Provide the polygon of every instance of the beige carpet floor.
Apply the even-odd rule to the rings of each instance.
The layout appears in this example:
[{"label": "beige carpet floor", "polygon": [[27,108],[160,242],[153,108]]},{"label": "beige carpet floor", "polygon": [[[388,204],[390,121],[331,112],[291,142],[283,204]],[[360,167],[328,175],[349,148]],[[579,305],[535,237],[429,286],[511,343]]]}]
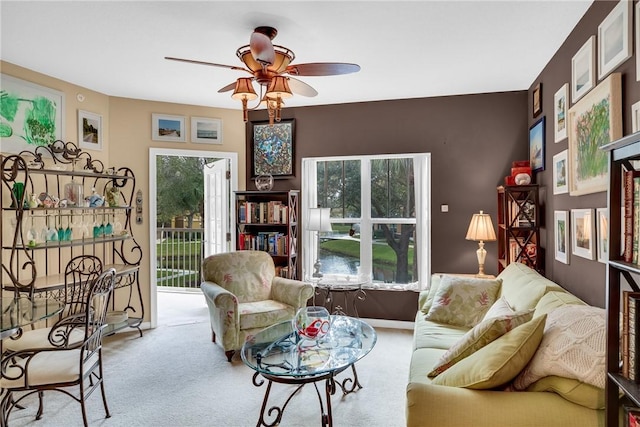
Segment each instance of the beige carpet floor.
[{"label": "beige carpet floor", "polygon": [[[252,384],[253,371],[237,357],[228,364],[221,348],[211,343],[207,311],[201,294],[187,311],[174,311],[183,296],[170,294],[159,299],[159,327],[146,331],[141,339],[134,331],[106,338],[104,353],[107,397],[112,416],[105,420],[100,394],[91,395],[88,402],[88,416],[90,426],[152,426],[156,427],[221,426],[240,427],[256,425],[266,386],[257,387]],[[376,328],[379,340],[372,352],[356,364],[359,378],[364,388],[344,397],[339,390],[332,398],[334,426],[400,427],[405,425],[405,391],[411,353],[412,333],[406,330]],[[14,410],[10,418],[9,426],[51,426],[70,427],[83,425],[79,404],[60,393],[50,392],[45,395],[45,412],[42,420],[35,422],[36,400],[27,401],[25,410]],[[318,401],[314,388],[308,385],[291,400],[284,413],[280,426],[321,426],[321,421]],[[273,384],[269,405],[281,406],[292,391],[294,386]],[[337,378],[345,378],[346,371]]]}]

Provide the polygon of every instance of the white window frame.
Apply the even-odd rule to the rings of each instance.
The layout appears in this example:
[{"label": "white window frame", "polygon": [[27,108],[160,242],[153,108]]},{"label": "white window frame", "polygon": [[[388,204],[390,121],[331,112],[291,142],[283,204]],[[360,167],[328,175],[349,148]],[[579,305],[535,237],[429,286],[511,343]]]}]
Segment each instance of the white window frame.
[{"label": "white window frame", "polygon": [[[301,213],[303,220],[303,227],[301,231],[303,247],[302,256],[302,276],[305,280],[309,280],[314,270],[313,265],[317,257],[317,245],[315,232],[304,229],[304,224],[308,214],[308,209],[317,207],[317,162],[336,161],[361,160],[361,218],[332,218],[331,222],[342,223],[346,220],[350,222],[360,224],[361,246],[360,260],[362,273],[358,276],[359,280],[371,282],[372,260],[371,245],[373,224],[416,224],[416,247],[420,255],[417,260],[418,282],[405,285],[393,284],[392,288],[397,289],[399,285],[407,289],[422,290],[427,288],[431,271],[431,165],[431,153],[409,153],[399,154],[317,157],[302,158],[302,184]],[[370,177],[370,161],[384,159],[398,159],[401,158],[412,158],[414,163],[414,177],[416,218],[371,218],[371,180],[365,178]],[[385,286],[375,282],[376,287]]]}]

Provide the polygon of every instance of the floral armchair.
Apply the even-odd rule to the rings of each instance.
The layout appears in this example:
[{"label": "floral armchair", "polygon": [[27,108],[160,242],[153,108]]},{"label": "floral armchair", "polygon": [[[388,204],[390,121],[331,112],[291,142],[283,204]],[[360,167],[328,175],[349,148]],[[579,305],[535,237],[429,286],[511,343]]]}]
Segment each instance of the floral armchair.
[{"label": "floral armchair", "polygon": [[248,337],[265,328],[282,321],[292,319],[299,308],[303,307],[314,292],[312,285],[300,281],[283,278],[276,276],[273,259],[268,253],[261,251],[239,251],[213,255],[204,259],[202,265],[203,281],[200,285],[209,309],[212,334],[212,341],[223,347],[229,363],[235,351],[240,349]]}]

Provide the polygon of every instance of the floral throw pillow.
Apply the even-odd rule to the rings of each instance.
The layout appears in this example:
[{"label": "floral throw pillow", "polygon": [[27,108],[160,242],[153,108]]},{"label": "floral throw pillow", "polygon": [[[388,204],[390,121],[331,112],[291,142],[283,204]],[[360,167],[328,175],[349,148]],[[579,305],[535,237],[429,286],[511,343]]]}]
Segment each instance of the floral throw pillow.
[{"label": "floral throw pillow", "polygon": [[498,297],[502,281],[501,279],[484,279],[468,277],[444,275],[441,280],[432,305],[425,318],[436,322],[471,328],[480,322]]},{"label": "floral throw pillow", "polygon": [[428,375],[430,377],[434,377],[441,373],[461,360],[472,354],[516,327],[527,322],[532,319],[535,310],[531,309],[511,314],[488,318],[484,320],[469,331],[440,358],[436,365]]}]

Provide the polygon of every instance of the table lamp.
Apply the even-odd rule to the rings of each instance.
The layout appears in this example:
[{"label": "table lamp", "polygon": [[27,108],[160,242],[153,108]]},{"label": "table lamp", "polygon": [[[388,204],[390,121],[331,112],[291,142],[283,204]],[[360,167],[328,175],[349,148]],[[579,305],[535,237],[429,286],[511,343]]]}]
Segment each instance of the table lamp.
[{"label": "table lamp", "polygon": [[496,236],[491,219],[489,214],[485,214],[481,209],[480,213],[473,214],[467,233],[466,238],[468,240],[478,241],[479,248],[476,252],[479,266],[478,276],[485,276],[484,266],[486,255],[486,251],[484,248],[484,241],[496,241]]},{"label": "table lamp", "polygon": [[307,230],[318,232],[317,237],[317,258],[314,264],[314,272],[312,277],[322,278],[322,273],[320,272],[321,264],[319,259],[320,255],[320,232],[332,231],[330,220],[330,208],[308,208],[308,216],[306,226]]}]

